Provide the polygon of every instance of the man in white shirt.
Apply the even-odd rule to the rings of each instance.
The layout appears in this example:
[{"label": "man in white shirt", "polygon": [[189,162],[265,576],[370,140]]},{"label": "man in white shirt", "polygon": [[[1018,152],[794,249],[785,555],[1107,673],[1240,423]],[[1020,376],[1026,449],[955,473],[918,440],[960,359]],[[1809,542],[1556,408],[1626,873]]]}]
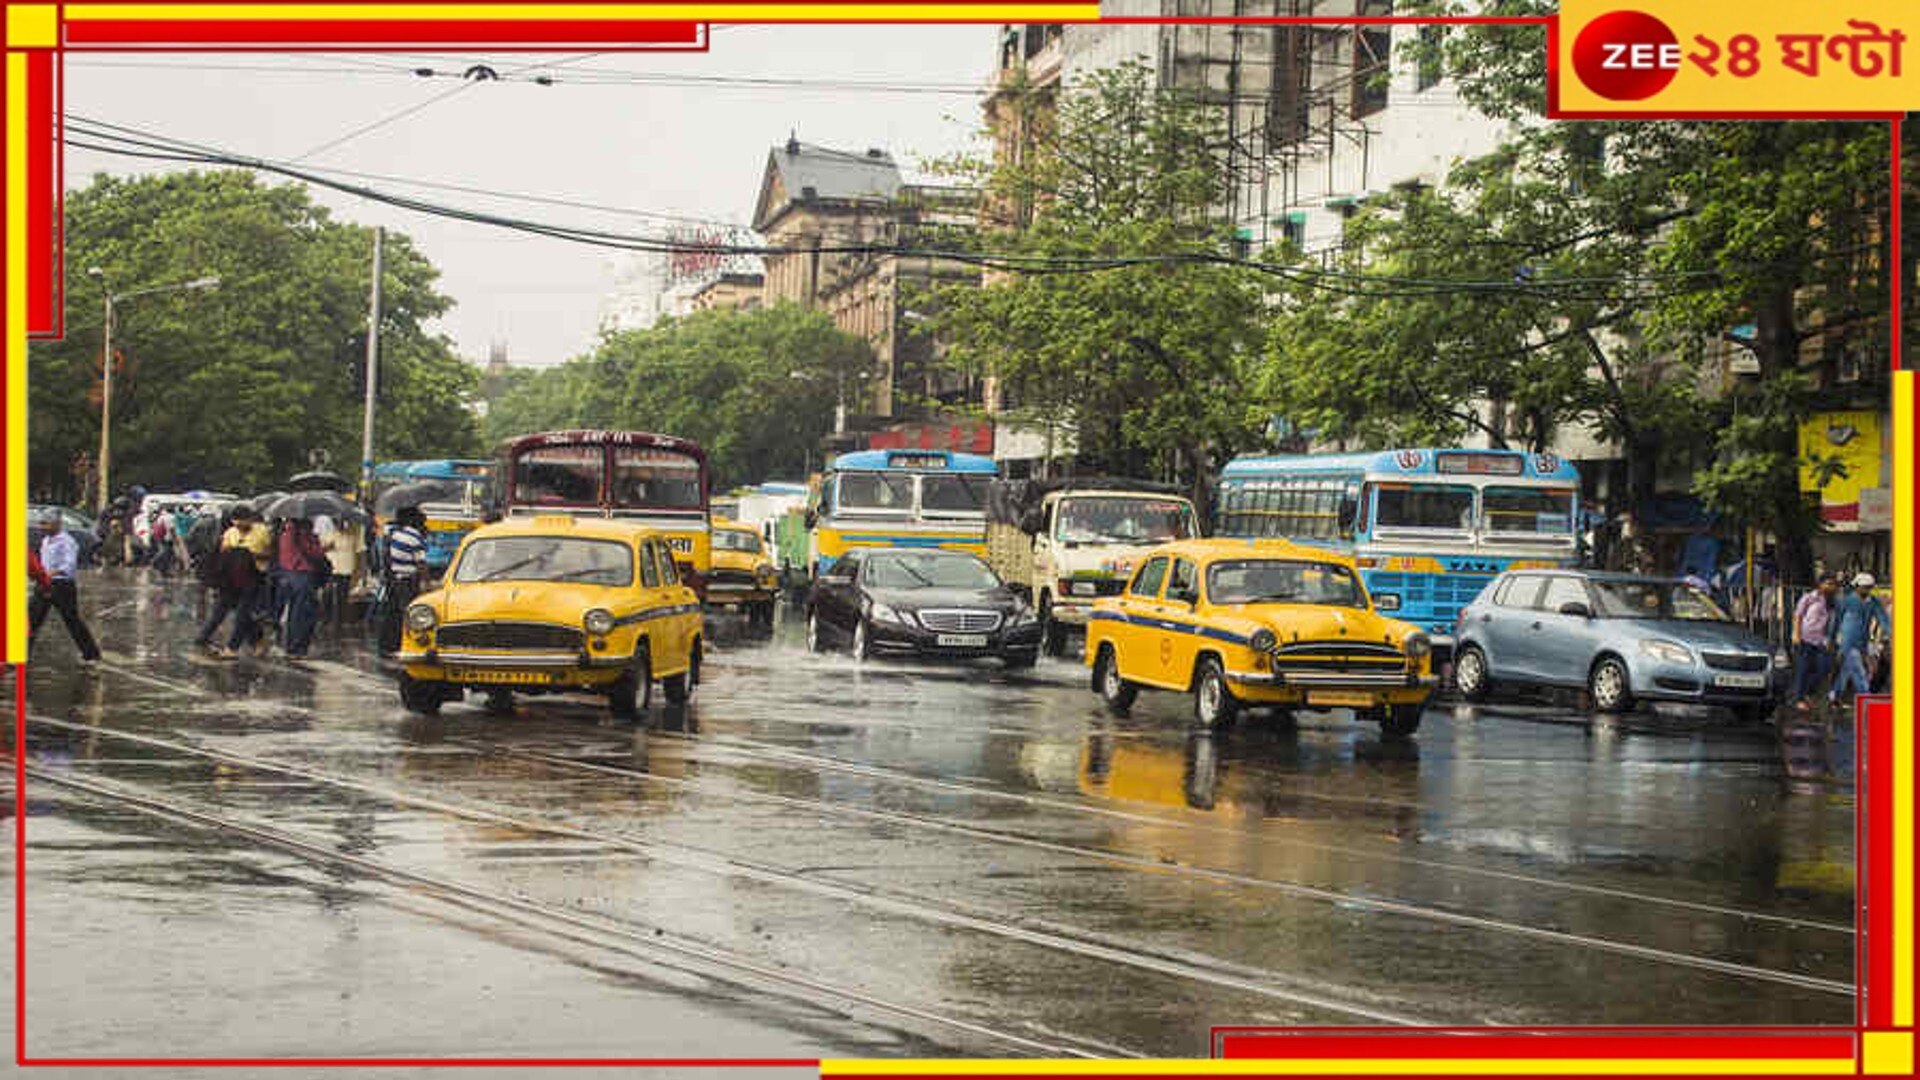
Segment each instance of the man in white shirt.
[{"label": "man in white shirt", "polygon": [[85,662],[91,663],[100,659],[101,651],[78,610],[75,577],[78,565],[78,544],[71,535],[65,532],[59,514],[52,514],[42,519],[43,538],[39,550],[40,557],[50,581],[46,589],[36,591],[29,604],[30,626],[30,645],[51,608],[59,611],[76,646]]}]

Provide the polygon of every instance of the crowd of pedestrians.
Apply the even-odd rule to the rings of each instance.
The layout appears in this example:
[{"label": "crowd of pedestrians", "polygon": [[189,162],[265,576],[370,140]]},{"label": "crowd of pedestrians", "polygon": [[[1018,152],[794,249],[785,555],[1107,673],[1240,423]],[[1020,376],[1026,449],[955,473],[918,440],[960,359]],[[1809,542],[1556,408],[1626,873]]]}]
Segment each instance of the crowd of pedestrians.
[{"label": "crowd of pedestrians", "polygon": [[[384,656],[398,652],[406,607],[429,585],[427,521],[418,507],[401,507],[382,535],[370,536],[344,515],[278,516],[270,523],[252,503],[240,502],[224,508],[179,506],[153,512],[141,530],[128,507],[139,505],[138,491],[117,502],[100,521],[104,563],[144,566],[161,575],[191,574],[205,592],[193,644],[214,658],[233,659],[244,653],[264,658],[275,650],[292,662],[307,658],[323,620],[347,624],[356,606],[356,584],[364,573],[372,578],[371,601],[363,611]],[[100,646],[80,613],[77,592],[78,547],[56,513],[41,519],[42,533],[28,558],[33,590],[29,608],[33,641],[50,611],[59,613],[85,662],[100,659]]]},{"label": "crowd of pedestrians", "polygon": [[1891,620],[1874,591],[1876,582],[1871,574],[1858,573],[1843,587],[1840,574],[1823,574],[1816,589],[1808,592],[1795,606],[1791,628],[1794,664],[1793,698],[1797,708],[1806,711],[1826,683],[1826,703],[1832,707],[1851,700],[1854,695],[1869,692],[1875,681],[1869,667],[1877,667],[1885,658],[1875,655],[1875,630],[1879,630],[1880,642],[1891,636]]}]

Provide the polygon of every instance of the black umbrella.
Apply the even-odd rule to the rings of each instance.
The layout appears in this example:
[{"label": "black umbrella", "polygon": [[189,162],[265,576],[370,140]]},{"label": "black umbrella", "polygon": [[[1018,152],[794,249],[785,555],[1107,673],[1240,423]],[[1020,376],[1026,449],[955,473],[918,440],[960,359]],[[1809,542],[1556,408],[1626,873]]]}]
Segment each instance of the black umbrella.
[{"label": "black umbrella", "polygon": [[264,516],[271,505],[286,497],[288,493],[284,491],[270,491],[253,496],[243,500],[238,505],[245,505]]},{"label": "black umbrella", "polygon": [[323,470],[319,470],[296,474],[288,479],[288,490],[292,492],[325,491],[343,494],[352,490],[353,484],[336,473]]},{"label": "black umbrella", "polygon": [[303,491],[289,494],[269,505],[263,512],[268,519],[309,519],[322,515],[339,520],[358,515],[358,511],[337,494],[325,491]]},{"label": "black umbrella", "polygon": [[429,502],[459,502],[460,496],[457,490],[450,495],[448,481],[417,481],[398,485],[382,493],[375,501],[375,513],[382,518],[390,518],[401,509],[407,507],[416,507]]}]

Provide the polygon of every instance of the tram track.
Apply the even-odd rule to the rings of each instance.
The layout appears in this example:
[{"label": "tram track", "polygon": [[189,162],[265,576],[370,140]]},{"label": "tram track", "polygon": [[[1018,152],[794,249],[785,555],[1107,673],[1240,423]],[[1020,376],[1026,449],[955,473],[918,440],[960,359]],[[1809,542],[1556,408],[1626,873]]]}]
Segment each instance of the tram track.
[{"label": "tram track", "polygon": [[253,844],[283,852],[307,862],[422,891],[440,901],[558,939],[696,975],[765,990],[773,988],[819,1007],[822,996],[842,1004],[966,1033],[1043,1057],[1142,1056],[1102,1043],[1095,1051],[1051,1032],[1059,1041],[1047,1042],[872,995],[765,964],[713,946],[659,930],[588,915],[339,850],[287,830],[230,812],[220,813],[97,778],[82,778],[71,771],[27,764],[27,777],[154,817],[243,838]]},{"label": "tram track", "polygon": [[[1043,839],[907,812],[854,806],[834,801],[739,790],[559,755],[457,737],[445,741],[466,751],[685,789],[704,795],[937,832],[1145,871],[1271,891],[1310,901],[1353,907],[1651,961],[1851,996],[1855,989],[1847,982],[1483,916],[1424,904],[1359,894]],[[1206,824],[1120,810],[846,762],[734,737],[689,736],[671,732],[648,734],[703,749],[717,747],[797,767],[829,768],[883,782],[909,784],[946,792],[1008,800],[1061,812],[1098,815],[1152,826],[1229,833]],[[1717,918],[1767,923],[1851,937],[1853,929],[1841,925],[1570,882],[1558,882],[1510,872],[1269,836],[1268,841],[1322,853],[1413,866],[1498,881],[1662,906]],[[142,672],[122,671],[152,685],[205,694],[211,691]],[[376,681],[372,675],[339,665],[367,685]]]},{"label": "tram track", "polygon": [[[1031,919],[1010,922],[1004,915],[886,889],[822,878],[712,850],[502,814],[282,762],[213,750],[147,735],[44,717],[30,717],[28,721],[243,767],[274,772],[407,805],[625,849],[691,868],[729,874],[861,904],[895,914],[978,931],[1102,960],[1118,962],[1380,1022],[1413,1023],[1417,1021],[1273,983],[1280,973],[1192,956]],[[1835,980],[1428,907],[1411,903],[1174,864],[1005,834],[888,811],[841,808],[895,824],[940,825],[947,831],[978,832],[988,839],[1160,873],[1182,873],[1203,880],[1266,889],[1301,899],[1516,937],[1827,994],[1853,996],[1854,986]],[[527,751],[505,750],[502,755],[664,785],[688,781]],[[722,796],[798,804],[814,813],[835,805],[766,794],[728,791]]]},{"label": "tram track", "polygon": [[[1203,958],[1186,957],[1116,938],[1064,928],[1046,928],[932,898],[836,880],[689,845],[640,838],[452,802],[351,777],[336,776],[289,763],[224,752],[136,733],[30,714],[28,723],[96,736],[202,759],[232,768],[272,772],[400,805],[527,833],[561,837],[642,855],[681,869],[726,875],[830,900],[852,903],[881,913],[990,937],[1372,1023],[1406,1026],[1430,1025],[1431,1019],[1403,1014],[1304,987],[1304,981],[1275,972]],[[1338,987],[1353,995],[1356,988]]]},{"label": "tram track", "polygon": [[[1246,833],[1176,816],[1146,813],[1004,788],[985,782],[933,777],[903,769],[866,764],[732,735],[692,735],[650,729],[648,736],[673,741],[700,751],[718,751],[793,768],[828,770],[873,781],[1069,814],[1209,835],[1243,837]],[[1550,879],[1512,871],[1267,834],[1259,838],[1263,844],[1385,864],[1414,867],[1483,880],[1660,907],[1714,917],[1854,937],[1853,925],[1732,907],[1635,890]],[[819,799],[805,799],[696,784],[700,793],[744,800],[774,801],[817,812],[870,819],[1094,858],[1150,864],[1157,873],[1169,870],[1169,864],[1096,848],[1082,847],[900,811],[882,811]],[[685,783],[643,772],[481,740],[456,737],[445,741],[465,749],[556,765],[615,771],[632,779]],[[120,672],[153,684],[189,692],[208,693],[204,689],[139,672]],[[1177,863],[1172,869],[1218,879],[1237,879],[1233,872]],[[386,690],[386,684],[370,673],[340,665],[366,685]],[[1238,883],[1277,887],[1298,884],[1242,876]],[[1346,798],[1351,802],[1398,807],[1409,805],[1398,801]],[[1317,798],[1312,793],[1297,793],[1297,798]]]}]

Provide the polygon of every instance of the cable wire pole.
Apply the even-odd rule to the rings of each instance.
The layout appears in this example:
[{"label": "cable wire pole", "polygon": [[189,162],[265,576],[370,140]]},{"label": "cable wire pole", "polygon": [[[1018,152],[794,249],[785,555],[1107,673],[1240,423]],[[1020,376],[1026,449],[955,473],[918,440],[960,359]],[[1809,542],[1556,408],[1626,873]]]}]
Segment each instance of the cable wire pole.
[{"label": "cable wire pole", "polygon": [[371,505],[374,457],[373,450],[375,405],[378,374],[378,327],[380,319],[381,303],[383,228],[376,226],[374,232],[370,301],[365,368],[365,396],[361,469],[361,497],[364,505]]}]

